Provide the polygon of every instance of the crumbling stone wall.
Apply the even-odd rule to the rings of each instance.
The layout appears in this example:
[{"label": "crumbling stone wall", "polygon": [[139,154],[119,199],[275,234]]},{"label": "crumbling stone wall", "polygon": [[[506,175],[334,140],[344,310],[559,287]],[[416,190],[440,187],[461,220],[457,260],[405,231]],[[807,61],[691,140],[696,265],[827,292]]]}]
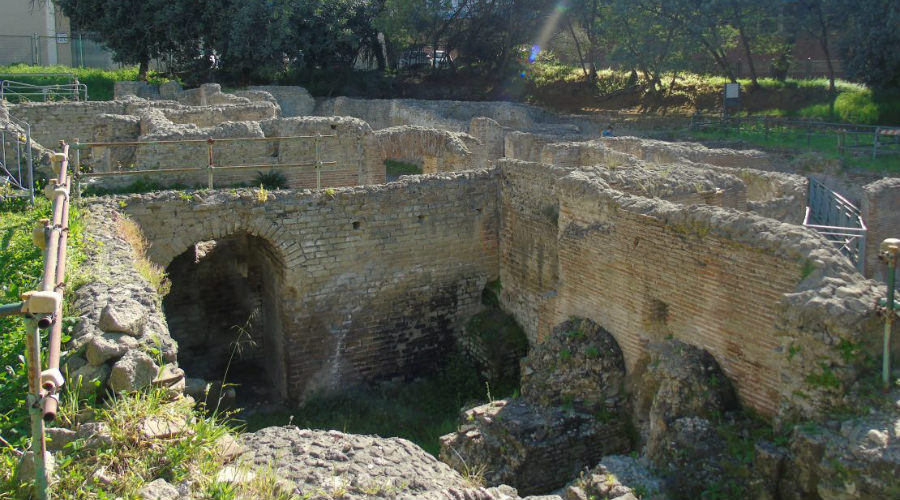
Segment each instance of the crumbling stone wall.
[{"label": "crumbling stone wall", "polygon": [[152,242],[150,257],[164,266],[195,244],[244,233],[264,239],[284,264],[282,284],[277,293],[284,347],[284,362],[285,396],[297,400],[319,389],[329,390],[364,381],[413,373],[433,367],[463,329],[465,321],[479,310],[481,293],[487,281],[496,279],[498,272],[497,189],[495,172],[485,170],[418,178],[367,188],[338,189],[333,193],[301,191],[274,193],[274,197],[262,204],[252,190],[195,194],[188,200],[173,192],[119,198]]},{"label": "crumbling stone wall", "polygon": [[887,282],[886,266],[878,260],[879,247],[882,241],[887,238],[900,238],[900,178],[886,178],[863,186],[864,194],[860,208],[862,216],[868,228],[865,252],[865,275],[881,281]]},{"label": "crumbling stone wall", "polygon": [[413,126],[403,126],[383,129],[374,133],[381,147],[383,158],[397,160],[418,165],[425,174],[439,172],[458,171],[484,167],[484,156],[480,141],[462,132],[449,132],[430,128]]},{"label": "crumbling stone wall", "polygon": [[183,388],[183,375],[176,367],[176,345],[170,335],[166,321],[159,306],[157,291],[136,271],[134,250],[118,230],[123,216],[107,204],[93,204],[85,210],[85,238],[94,244],[86,246],[86,259],[82,264],[82,271],[89,281],[76,290],[73,308],[81,317],[72,332],[72,339],[65,347],[68,354],[63,368],[67,383],[85,395],[92,393],[102,396],[108,389],[114,392],[129,391],[144,388],[160,378],[160,367],[167,376],[166,383],[180,383]]},{"label": "crumbling stone wall", "polygon": [[[744,153],[730,150],[712,150],[698,144],[671,144],[674,152],[659,149],[660,142],[634,138],[606,138],[590,141],[564,142],[551,136],[514,132],[506,135],[506,157],[572,168],[596,166],[629,172],[613,174],[617,177],[626,177],[647,185],[647,177],[653,177],[661,189],[636,191],[615,186],[633,194],[662,198],[675,202],[689,204],[705,203],[752,211],[760,215],[795,224],[802,224],[807,198],[807,180],[800,176],[745,167],[740,168],[699,163],[687,158],[692,157],[703,158],[708,152],[714,152],[713,159],[722,164],[745,162]],[[641,156],[643,144],[656,153]],[[726,160],[731,153],[737,155],[735,161]],[[628,153],[615,149],[610,145],[617,145]],[[736,178],[742,183],[742,188],[735,185]],[[706,189],[711,181],[714,190]],[[730,193],[741,193],[735,199]],[[694,194],[690,193],[690,186],[694,186]]]},{"label": "crumbling stone wall", "polygon": [[[518,162],[502,161],[501,206],[501,304],[518,318],[532,342],[541,342],[552,326],[573,315],[589,318],[613,334],[623,351],[628,369],[632,370],[643,356],[646,342],[672,337],[709,350],[735,385],[742,403],[764,415],[816,414],[841,397],[836,387],[853,382],[857,368],[840,356],[835,347],[843,341],[871,349],[870,338],[878,323],[870,308],[878,294],[872,282],[866,282],[818,235],[802,228],[751,215],[709,206],[681,207],[662,200],[641,198],[619,193],[583,173]],[[840,380],[833,388],[810,383],[824,371]]]},{"label": "crumbling stone wall", "polygon": [[[296,86],[254,86],[249,88],[252,91],[262,91],[270,94],[281,108],[282,117],[306,116],[312,115],[316,104],[314,99],[305,88]],[[237,95],[241,95],[238,91]]]},{"label": "crumbling stone wall", "polygon": [[738,150],[715,148],[710,148],[694,143],[675,143],[632,137],[612,137],[602,139],[603,143],[611,149],[629,154],[643,160],[655,163],[670,163],[682,160],[725,167],[742,168],[752,168],[762,170],[778,170],[779,161],[772,155],[756,150]]},{"label": "crumbling stone wall", "polygon": [[[174,124],[167,116],[171,109],[148,108],[135,109],[138,118],[127,115],[99,115],[94,130],[94,139],[100,142],[143,141],[151,144],[121,147],[94,147],[82,154],[81,161],[95,172],[134,171],[136,176],[104,178],[99,182],[105,186],[127,185],[141,175],[140,170],[154,169],[205,168],[208,163],[208,146],[205,139],[227,139],[213,144],[213,162],[218,167],[249,165],[255,167],[241,170],[218,169],[214,176],[216,186],[253,182],[258,172],[265,172],[270,167],[302,164],[301,168],[279,168],[290,187],[315,187],[317,183],[315,164],[317,149],[320,161],[334,163],[324,165],[321,174],[322,187],[344,186],[379,183],[384,181],[384,168],[378,143],[368,125],[356,119],[337,117],[274,118],[261,121],[226,121],[210,127],[201,127],[193,123]],[[162,184],[207,185],[207,172],[173,172],[152,177]],[[229,107],[211,107],[211,116]],[[266,140],[228,141],[242,138],[270,139]],[[194,141],[169,145],[163,141]],[[261,109],[272,111],[269,103]]]},{"label": "crumbling stone wall", "polygon": [[[580,129],[569,121],[535,106],[506,102],[490,102],[400,99],[359,99],[344,97],[319,100],[313,113],[322,116],[352,116],[364,120],[376,130],[396,126],[408,125],[438,128],[451,131],[466,132],[471,121],[477,117],[488,117],[503,126],[521,130],[528,130],[533,128],[556,129],[572,132]],[[589,122],[584,122],[583,127],[594,129]]]},{"label": "crumbling stone wall", "polygon": [[31,124],[33,140],[48,147],[55,146],[59,140],[74,142],[75,137],[85,142],[92,138],[95,121],[100,114],[126,115],[126,101],[82,101],[80,102],[57,102],[25,103],[10,106],[10,112],[19,118]]}]

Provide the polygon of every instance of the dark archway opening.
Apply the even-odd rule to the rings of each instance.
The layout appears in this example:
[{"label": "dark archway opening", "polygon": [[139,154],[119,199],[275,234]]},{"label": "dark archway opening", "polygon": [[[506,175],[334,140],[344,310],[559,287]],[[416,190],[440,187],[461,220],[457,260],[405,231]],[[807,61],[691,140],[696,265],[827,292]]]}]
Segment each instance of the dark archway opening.
[{"label": "dark archway opening", "polygon": [[[197,389],[210,385],[214,388],[223,383],[232,388],[235,401],[227,402],[244,407],[266,402],[277,402],[283,399],[285,390],[281,302],[284,264],[275,248],[265,240],[243,232],[229,237],[197,243],[173,260],[167,269],[172,285],[171,292],[163,299],[163,307],[172,336],[178,343],[178,361],[189,379],[188,392],[198,398]],[[218,389],[212,389],[208,397],[199,393],[210,406],[216,404]],[[226,390],[227,399],[231,399],[232,391]]]}]

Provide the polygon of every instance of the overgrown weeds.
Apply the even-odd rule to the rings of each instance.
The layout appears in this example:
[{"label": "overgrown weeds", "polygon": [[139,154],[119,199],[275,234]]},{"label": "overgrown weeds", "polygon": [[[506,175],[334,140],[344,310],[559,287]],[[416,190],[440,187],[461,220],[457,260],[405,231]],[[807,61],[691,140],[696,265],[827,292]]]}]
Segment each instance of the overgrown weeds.
[{"label": "overgrown weeds", "polygon": [[171,289],[171,283],[164,269],[159,265],[150,261],[147,255],[149,244],[138,225],[128,217],[123,216],[117,219],[117,228],[119,233],[123,238],[131,247],[134,253],[135,258],[134,265],[139,274],[148,281],[157,293],[160,299],[169,293]]},{"label": "overgrown weeds", "polygon": [[[401,437],[414,442],[436,457],[440,448],[439,437],[457,429],[459,409],[486,402],[485,387],[474,366],[460,355],[455,355],[436,373],[405,383],[386,382],[374,387],[363,387],[337,394],[310,397],[301,407],[277,412],[253,415],[247,418],[248,429],[252,431],[266,426],[292,423],[303,428],[330,429],[359,434],[375,434],[385,437]],[[498,392],[497,396],[504,397],[510,394]]]}]

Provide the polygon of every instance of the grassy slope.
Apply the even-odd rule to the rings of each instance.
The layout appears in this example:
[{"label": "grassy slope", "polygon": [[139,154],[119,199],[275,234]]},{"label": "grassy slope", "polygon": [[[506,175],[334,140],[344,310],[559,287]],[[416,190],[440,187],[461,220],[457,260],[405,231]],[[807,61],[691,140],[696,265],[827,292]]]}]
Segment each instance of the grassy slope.
[{"label": "grassy slope", "polygon": [[[138,71],[136,66],[110,70],[104,70],[96,68],[74,68],[66,66],[30,66],[21,64],[6,66],[0,66],[0,73],[11,73],[22,76],[4,76],[3,78],[33,85],[45,85],[70,83],[66,77],[52,77],[28,76],[28,74],[45,73],[54,73],[75,74],[80,82],[87,85],[89,100],[111,100],[113,96],[114,82],[119,81],[128,81],[137,80]],[[158,84],[168,80],[152,71],[148,77],[149,82]]]}]

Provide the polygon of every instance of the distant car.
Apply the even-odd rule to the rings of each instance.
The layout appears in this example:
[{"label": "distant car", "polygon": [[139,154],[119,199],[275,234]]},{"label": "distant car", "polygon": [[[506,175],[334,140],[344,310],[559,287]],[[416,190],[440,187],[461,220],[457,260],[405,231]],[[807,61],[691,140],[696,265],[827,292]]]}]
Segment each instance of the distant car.
[{"label": "distant car", "polygon": [[416,68],[432,66],[432,57],[424,51],[418,50],[411,50],[403,53],[403,54],[398,61],[398,68],[402,69],[405,68]]},{"label": "distant car", "polygon": [[442,50],[435,50],[432,62],[432,67],[448,67],[451,60],[449,54]]}]

